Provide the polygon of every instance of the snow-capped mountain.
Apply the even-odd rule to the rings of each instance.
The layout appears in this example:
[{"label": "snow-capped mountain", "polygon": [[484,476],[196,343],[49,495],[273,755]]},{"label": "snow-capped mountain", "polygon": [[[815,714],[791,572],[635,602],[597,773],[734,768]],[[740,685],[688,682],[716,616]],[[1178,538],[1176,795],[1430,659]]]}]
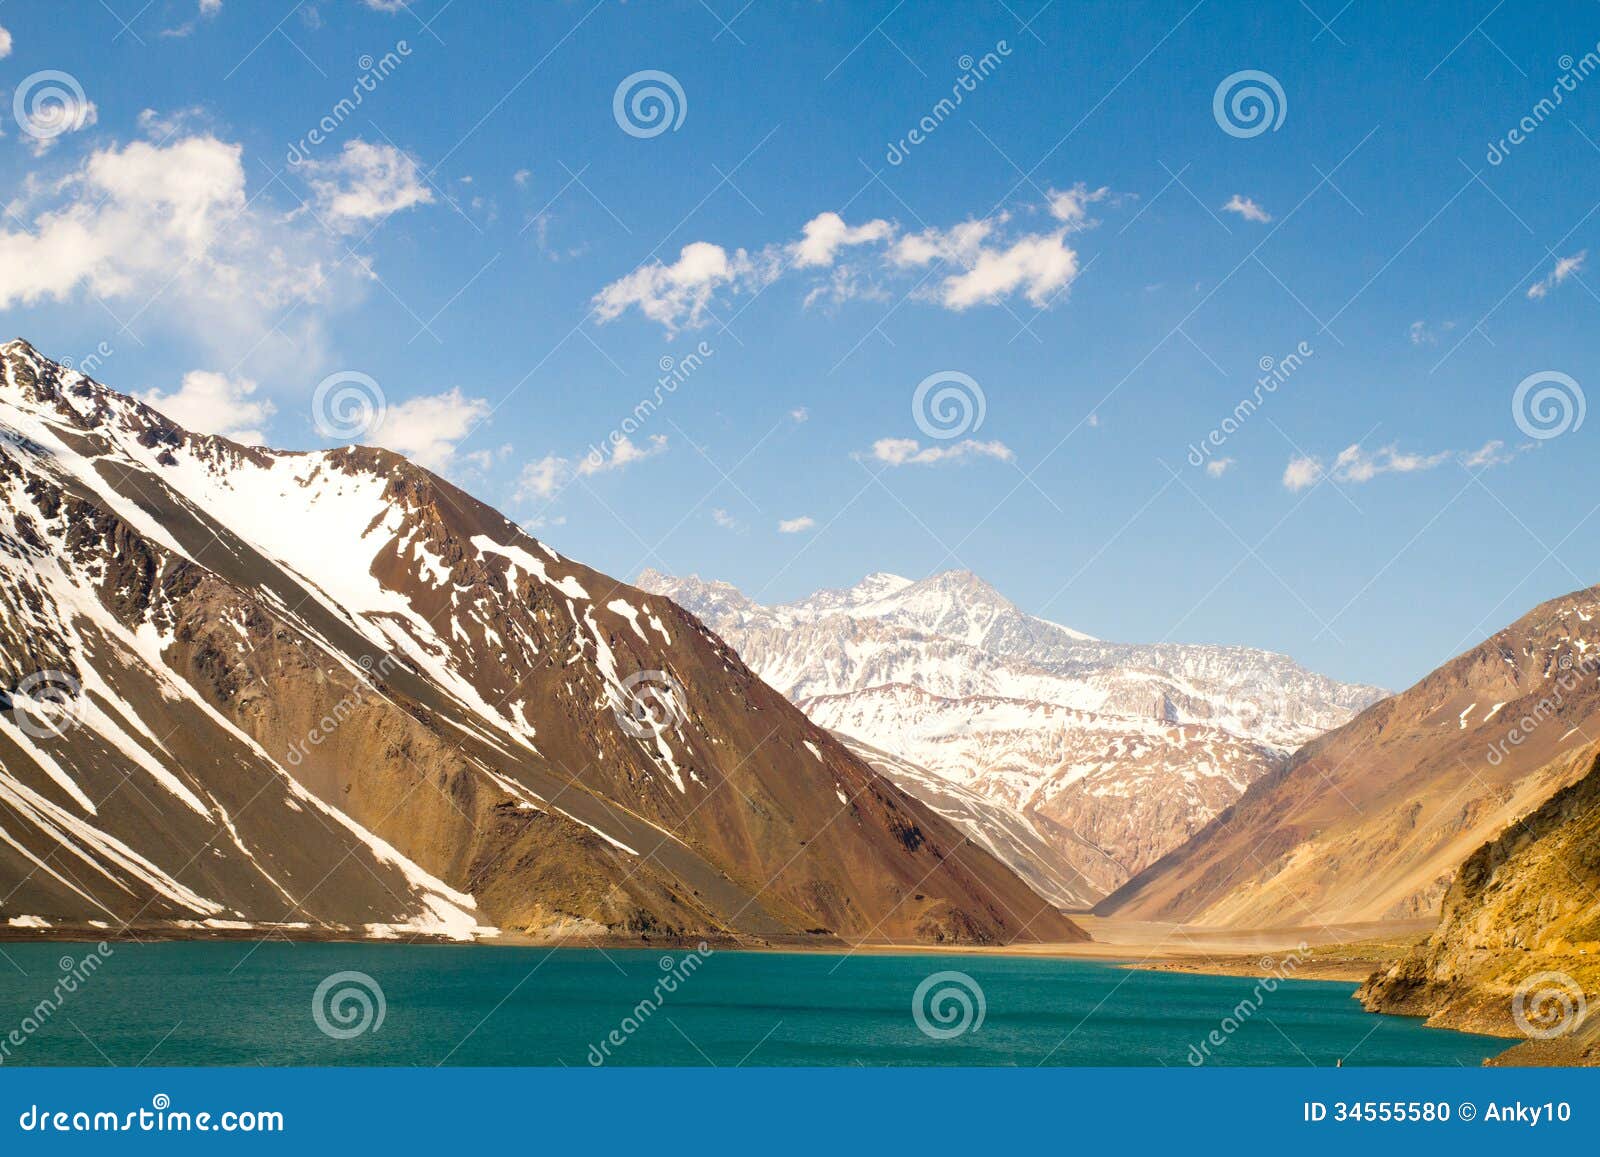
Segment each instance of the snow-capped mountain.
[{"label": "snow-capped mountain", "polygon": [[1379,688],[1343,684],[1306,670],[1283,655],[1233,646],[1110,643],[1023,612],[971,572],[944,572],[919,581],[878,572],[849,589],[822,591],[794,603],[760,606],[729,584],[645,572],[636,585],[677,600],[733,645],[751,666],[822,725],[939,776],[1040,826],[1058,856],[1046,866],[1010,860],[1024,875],[1046,871],[1086,881],[1092,890],[1110,891],[1194,833],[1263,774],[1283,765],[1290,752],[1383,696]]},{"label": "snow-capped mountain", "polygon": [[566,559],[469,495],[393,453],[367,448],[283,453],[184,431],[155,411],[15,342],[0,345],[0,924],[13,929],[104,929],[165,934],[277,928],[307,935],[482,935],[504,930],[551,938],[802,937],[812,935],[954,941],[1082,938],[1082,932],[959,829],[882,777],[751,673],[726,646],[680,608]]}]

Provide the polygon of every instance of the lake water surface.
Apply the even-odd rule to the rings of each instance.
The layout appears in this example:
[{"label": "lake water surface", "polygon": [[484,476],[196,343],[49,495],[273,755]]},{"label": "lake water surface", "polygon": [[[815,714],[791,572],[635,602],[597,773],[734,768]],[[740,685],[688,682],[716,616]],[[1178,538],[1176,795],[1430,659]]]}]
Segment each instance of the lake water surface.
[{"label": "lake water surface", "polygon": [[96,970],[50,1009],[58,981],[95,951],[83,944],[0,944],[0,1039],[16,1031],[3,1060],[7,1065],[856,1065],[1084,1065],[1187,1066],[1200,1058],[1213,1065],[1475,1065],[1511,1042],[1423,1027],[1414,1020],[1368,1014],[1351,998],[1351,983],[1289,981],[1266,993],[1251,979],[1132,971],[1097,962],[978,956],[845,955],[535,948],[210,942],[114,945]]}]

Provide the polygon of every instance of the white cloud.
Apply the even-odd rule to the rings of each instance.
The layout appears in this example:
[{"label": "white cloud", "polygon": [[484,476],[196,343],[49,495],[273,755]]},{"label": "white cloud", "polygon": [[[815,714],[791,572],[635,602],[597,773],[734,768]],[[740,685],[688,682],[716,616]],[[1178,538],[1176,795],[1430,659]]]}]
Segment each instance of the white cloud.
[{"label": "white cloud", "polygon": [[407,0],[361,0],[367,8],[377,11],[391,14],[405,10],[407,6]]},{"label": "white cloud", "polygon": [[1090,227],[1095,223],[1088,215],[1088,205],[1106,200],[1111,194],[1110,188],[1104,186],[1090,191],[1085,184],[1080,182],[1067,191],[1049,191],[1048,206],[1051,215],[1074,231]]},{"label": "white cloud", "polygon": [[1353,444],[1340,452],[1334,460],[1332,477],[1341,482],[1363,483],[1383,474],[1394,473],[1412,473],[1432,469],[1453,457],[1450,451],[1424,455],[1411,452],[1400,452],[1394,443],[1369,452],[1358,444]]},{"label": "white cloud", "polygon": [[1506,450],[1504,442],[1499,440],[1490,440],[1478,449],[1460,454],[1460,464],[1470,469],[1483,469],[1506,464],[1512,461],[1512,454]]},{"label": "white cloud", "polygon": [[210,16],[220,12],[222,5],[222,0],[199,0],[199,10],[202,15]]},{"label": "white cloud", "polygon": [[1225,211],[1235,213],[1247,220],[1259,223],[1265,223],[1272,220],[1271,214],[1251,198],[1236,193],[1221,207]]},{"label": "white cloud", "polygon": [[742,249],[730,254],[720,246],[702,241],[683,246],[676,262],[667,266],[658,261],[638,267],[633,272],[602,289],[593,299],[593,308],[601,323],[615,319],[630,306],[637,306],[645,316],[663,325],[670,334],[685,326],[696,327],[704,324],[718,288],[744,286],[763,275],[758,271],[766,264],[754,260]]},{"label": "white cloud", "polygon": [[549,499],[557,493],[571,477],[570,463],[567,459],[550,454],[536,462],[527,464],[521,472],[514,493],[515,499],[520,502]]},{"label": "white cloud", "polygon": [[1470,469],[1484,469],[1509,463],[1513,457],[1502,441],[1492,440],[1475,450],[1457,451],[1445,450],[1426,454],[1399,450],[1395,443],[1368,451],[1358,443],[1348,446],[1335,457],[1331,468],[1325,470],[1321,459],[1311,456],[1292,457],[1283,476],[1283,485],[1291,491],[1301,491],[1327,477],[1341,483],[1361,484],[1385,474],[1409,474],[1427,471],[1453,460]]},{"label": "white cloud", "polygon": [[1416,320],[1408,328],[1408,336],[1412,345],[1437,345],[1442,335],[1448,333],[1455,328],[1455,322],[1451,321],[1440,323],[1437,327],[1431,326],[1423,320]]},{"label": "white cloud", "polygon": [[172,329],[192,337],[215,361],[232,365],[248,354],[258,381],[275,377],[270,366],[302,375],[322,362],[322,319],[307,309],[288,317],[290,305],[332,302],[364,293],[365,270],[337,265],[343,253],[315,222],[287,220],[262,199],[249,201],[241,146],[202,134],[181,136],[163,144],[141,141],[97,150],[67,173],[31,182],[9,208],[18,227],[0,229],[0,308],[90,297],[132,303],[123,316],[135,319],[140,329]]},{"label": "white cloud", "polygon": [[551,499],[575,479],[623,469],[636,462],[663,454],[669,449],[666,435],[651,435],[642,448],[626,436],[617,436],[610,444],[609,457],[603,448],[595,447],[575,465],[568,457],[549,455],[524,467],[519,476],[513,496],[519,502]]},{"label": "white cloud", "polygon": [[263,428],[275,412],[275,405],[268,399],[253,400],[258,384],[245,378],[233,378],[214,371],[196,370],[185,374],[176,393],[164,393],[158,389],[137,395],[139,399],[190,431],[219,435],[245,445],[266,445]]},{"label": "white cloud", "polygon": [[346,143],[338,156],[332,160],[307,163],[308,179],[314,193],[317,213],[335,227],[365,227],[366,223],[414,206],[433,202],[434,194],[423,179],[417,160],[394,146],[356,139]]},{"label": "white cloud", "polygon": [[1222,477],[1235,463],[1235,459],[1228,457],[1211,459],[1206,463],[1205,470],[1208,476],[1215,478]]},{"label": "white cloud", "polygon": [[1291,458],[1284,472],[1282,481],[1284,486],[1292,492],[1296,492],[1309,488],[1321,480],[1324,473],[1323,466],[1320,460],[1311,456],[1296,456]]},{"label": "white cloud", "polygon": [[1540,281],[1533,284],[1527,291],[1527,298],[1538,300],[1544,297],[1582,269],[1587,257],[1587,249],[1570,256],[1558,258],[1550,274]]},{"label": "white cloud", "polygon": [[777,527],[780,533],[789,534],[800,533],[813,528],[816,524],[815,519],[810,516],[802,516],[780,521]]},{"label": "white cloud", "polygon": [[798,425],[809,421],[809,413],[807,407],[798,407],[789,411],[789,418]]},{"label": "white cloud", "polygon": [[937,263],[945,277],[913,295],[955,311],[998,303],[1017,293],[1037,308],[1044,308],[1070,286],[1080,272],[1079,258],[1066,237],[1096,223],[1088,218],[1088,206],[1111,196],[1107,188],[1091,190],[1081,184],[1065,192],[1050,192],[1045,207],[1058,224],[1048,231],[1013,233],[1009,212],[903,235],[893,223],[879,218],[851,227],[838,212],[825,211],[805,222],[800,239],[747,252],[700,240],[685,246],[673,264],[654,261],[603,287],[592,299],[596,318],[604,324],[634,307],[669,331],[704,325],[712,318],[719,295],[757,292],[788,272],[824,273],[805,294],[804,303],[886,297],[885,278],[906,278]]},{"label": "white cloud", "polygon": [[531,179],[531,171],[525,168],[514,171],[512,179],[514,183],[520,187],[525,187]]},{"label": "white cloud", "polygon": [[726,509],[716,508],[711,511],[712,520],[717,526],[727,530],[740,531],[744,528]]},{"label": "white cloud", "polygon": [[465,397],[458,386],[442,394],[417,397],[387,408],[382,419],[367,437],[372,443],[403,454],[425,468],[441,472],[454,465],[457,446],[493,409],[485,399]]},{"label": "white cloud", "polygon": [[7,57],[11,54],[13,46],[13,40],[10,32],[2,26],[0,26],[0,59]]},{"label": "white cloud", "polygon": [[966,461],[976,457],[988,457],[1009,462],[1014,456],[1012,450],[1001,442],[968,439],[945,445],[930,445],[923,448],[915,438],[883,438],[873,443],[871,457],[890,466],[921,465]]},{"label": "white cloud", "polygon": [[832,266],[840,249],[887,240],[894,234],[894,226],[884,219],[875,219],[854,227],[848,226],[837,212],[825,211],[804,224],[802,239],[791,247],[794,265],[799,268]]}]

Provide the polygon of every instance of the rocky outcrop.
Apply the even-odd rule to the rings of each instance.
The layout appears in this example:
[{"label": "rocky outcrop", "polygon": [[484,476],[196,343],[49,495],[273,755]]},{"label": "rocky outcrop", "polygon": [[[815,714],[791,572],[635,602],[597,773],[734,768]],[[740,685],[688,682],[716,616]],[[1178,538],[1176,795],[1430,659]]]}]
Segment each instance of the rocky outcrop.
[{"label": "rocky outcrop", "polygon": [[1527,1042],[1496,1059],[1496,1063],[1600,1064],[1600,757],[1600,746],[1591,745],[1564,760],[1562,779],[1575,770],[1582,776],[1467,857],[1446,894],[1439,926],[1430,938],[1403,959],[1369,979],[1358,995],[1370,1010],[1426,1017],[1432,1025],[1524,1038]]}]

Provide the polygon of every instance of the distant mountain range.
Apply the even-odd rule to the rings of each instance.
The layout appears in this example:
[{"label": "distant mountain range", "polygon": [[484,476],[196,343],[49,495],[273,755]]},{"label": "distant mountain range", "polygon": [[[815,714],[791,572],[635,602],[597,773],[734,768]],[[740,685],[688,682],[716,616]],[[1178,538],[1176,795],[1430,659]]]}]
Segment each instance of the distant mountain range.
[{"label": "distant mountain range", "polygon": [[[731,644],[765,680],[797,703],[817,723],[889,757],[876,766],[980,838],[997,813],[1032,833],[1023,843],[992,850],[1064,906],[1087,906],[1181,844],[1258,779],[1281,767],[1293,750],[1385,695],[1380,688],[1344,684],[1308,671],[1283,655],[1234,646],[1110,643],[1023,612],[971,572],[950,571],[918,581],[879,572],[844,590],[824,590],[789,605],[761,606],[728,584],[644,571],[635,583],[686,607]],[[958,787],[967,799],[956,809],[946,793]],[[972,799],[987,801],[985,814],[975,811]]]},{"label": "distant mountain range", "polygon": [[767,942],[827,937],[979,943],[1082,939],[1083,933],[962,830],[879,774],[757,678],[736,654],[675,605],[564,558],[461,490],[394,454],[365,447],[290,454],[185,431],[155,411],[13,341],[0,347],[0,923],[23,929],[471,937],[504,931],[551,939],[729,938]]}]

